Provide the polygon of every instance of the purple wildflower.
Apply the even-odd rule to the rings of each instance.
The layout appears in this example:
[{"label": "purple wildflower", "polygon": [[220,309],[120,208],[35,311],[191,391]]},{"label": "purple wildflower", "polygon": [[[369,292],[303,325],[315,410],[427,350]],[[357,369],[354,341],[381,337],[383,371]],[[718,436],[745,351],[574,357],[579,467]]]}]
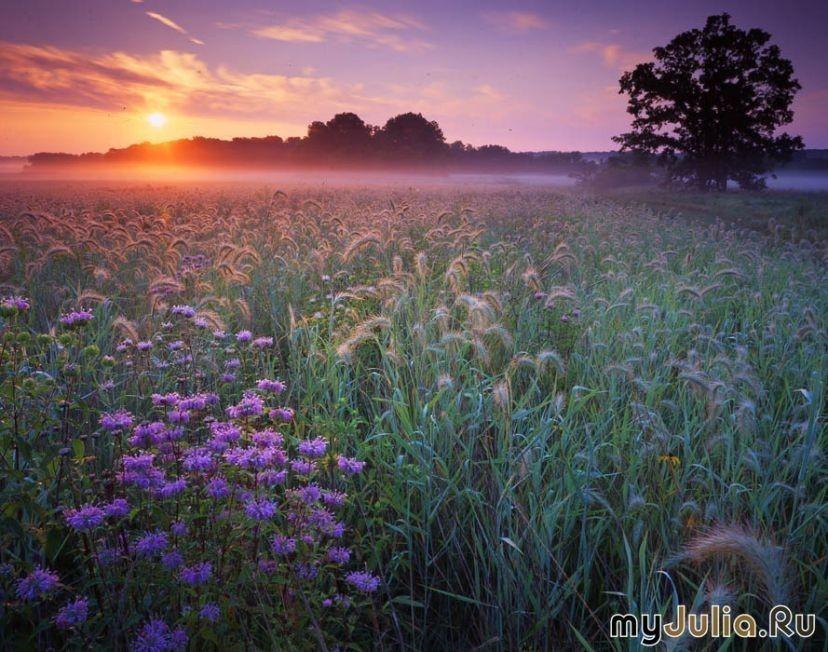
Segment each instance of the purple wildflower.
[{"label": "purple wildflower", "polygon": [[175,315],[179,315],[188,319],[192,318],[197,314],[194,308],[188,305],[176,305],[171,308],[171,313]]},{"label": "purple wildflower", "polygon": [[280,394],[286,390],[286,385],[280,380],[260,379],[257,383],[257,387],[259,390],[269,392],[275,394]]},{"label": "purple wildflower", "polygon": [[274,341],[272,337],[260,337],[253,340],[252,343],[253,346],[259,348],[265,348],[272,347]]},{"label": "purple wildflower", "polygon": [[284,484],[288,473],[284,470],[278,471],[271,469],[268,470],[262,471],[257,474],[257,482],[261,485],[268,487],[271,487]]},{"label": "purple wildflower", "polygon": [[293,420],[295,414],[293,409],[284,407],[272,409],[269,413],[269,417],[272,421],[276,421],[289,422]]},{"label": "purple wildflower", "polygon": [[380,582],[379,578],[366,571],[355,571],[348,573],[345,577],[345,581],[358,590],[367,593],[371,593],[376,591]]},{"label": "purple wildflower", "polygon": [[59,577],[55,572],[38,567],[34,569],[31,573],[24,578],[20,579],[17,584],[17,597],[24,601],[35,601],[56,589],[59,583]]},{"label": "purple wildflower", "polygon": [[127,500],[123,498],[116,498],[110,503],[104,506],[104,512],[107,517],[114,518],[122,518],[128,515],[130,511],[130,506]]},{"label": "purple wildflower", "polygon": [[209,562],[203,562],[191,566],[182,568],[180,572],[181,580],[192,586],[197,586],[206,583],[211,580],[212,570],[212,564]]},{"label": "purple wildflower", "polygon": [[302,502],[308,505],[310,505],[316,502],[321,498],[322,492],[318,485],[314,484],[309,484],[299,489],[295,492]]},{"label": "purple wildflower", "polygon": [[264,499],[258,500],[260,501],[253,500],[247,503],[245,507],[245,512],[248,517],[254,520],[259,520],[261,521],[271,519],[276,514],[277,506],[274,502]]},{"label": "purple wildflower", "polygon": [[315,470],[316,466],[313,461],[301,460],[293,460],[291,463],[291,467],[294,472],[301,475],[309,475]]},{"label": "purple wildflower", "polygon": [[264,410],[264,403],[261,397],[254,393],[250,392],[245,392],[241,401],[236,405],[227,408],[228,415],[233,419],[237,419],[249,416],[257,416],[262,414]]},{"label": "purple wildflower", "polygon": [[162,565],[169,570],[174,570],[178,568],[182,565],[184,560],[181,552],[176,549],[167,552],[162,555],[161,560]]},{"label": "purple wildflower", "polygon": [[323,437],[318,437],[311,440],[304,440],[299,443],[298,448],[299,453],[310,458],[316,458],[321,457],[325,454],[327,447],[327,442]]},{"label": "purple wildflower", "polygon": [[219,606],[214,603],[205,603],[201,608],[199,612],[199,617],[212,623],[216,623],[219,619],[221,614],[221,610]]},{"label": "purple wildflower", "polygon": [[322,502],[327,505],[333,507],[337,507],[343,505],[348,495],[342,492],[332,491],[325,491],[322,495]]},{"label": "purple wildflower", "polygon": [[99,549],[96,557],[98,562],[102,566],[108,566],[114,563],[119,558],[119,553],[117,549],[113,547],[103,547]]},{"label": "purple wildflower", "polygon": [[68,327],[68,328],[81,327],[90,322],[93,318],[93,314],[86,310],[82,310],[78,311],[72,311],[61,316],[59,320],[62,325]]},{"label": "purple wildflower", "polygon": [[185,630],[179,626],[172,631],[167,624],[159,619],[152,619],[141,629],[131,648],[136,652],[183,652],[187,648],[188,637]]},{"label": "purple wildflower", "polygon": [[30,304],[28,300],[19,296],[10,296],[0,300],[0,312],[10,316],[18,312],[24,312],[30,308]]},{"label": "purple wildflower", "polygon": [[338,460],[338,466],[345,474],[350,475],[359,474],[363,469],[366,462],[351,458],[340,456]]},{"label": "purple wildflower", "polygon": [[196,394],[189,396],[184,396],[180,398],[177,404],[177,408],[180,410],[193,411],[203,410],[207,406],[206,394]]},{"label": "purple wildflower", "polygon": [[350,552],[347,548],[341,547],[332,547],[328,549],[326,557],[329,562],[340,565],[346,564],[350,559]]},{"label": "purple wildflower", "polygon": [[228,443],[234,443],[241,439],[241,429],[234,424],[228,422],[214,421],[210,423],[210,428],[213,439]]},{"label": "purple wildflower", "polygon": [[210,450],[203,448],[192,448],[185,453],[183,465],[186,470],[191,471],[203,472],[212,469],[215,465],[215,461]]},{"label": "purple wildflower", "polygon": [[89,604],[86,598],[81,597],[67,604],[59,610],[54,620],[55,623],[59,629],[69,629],[85,622],[88,617],[88,608]]},{"label": "purple wildflower", "polygon": [[241,343],[242,342],[249,342],[252,338],[252,333],[248,330],[242,330],[236,333],[236,340]]},{"label": "purple wildflower", "polygon": [[131,456],[123,456],[122,461],[125,471],[132,472],[148,472],[152,467],[155,455],[151,453],[144,453]]},{"label": "purple wildflower", "polygon": [[153,406],[174,406],[178,404],[180,397],[178,393],[172,392],[174,393],[162,394],[154,393],[151,395],[151,399]]},{"label": "purple wildflower", "polygon": [[222,477],[214,477],[206,486],[205,491],[211,498],[218,499],[224,498],[230,495],[230,488],[226,480]]},{"label": "purple wildflower", "polygon": [[284,442],[284,438],[281,433],[280,433],[268,428],[266,429],[253,432],[250,439],[259,446],[262,447],[266,447],[281,446]]},{"label": "purple wildflower", "polygon": [[294,570],[297,578],[301,580],[314,580],[318,574],[318,569],[314,564],[299,562],[294,563]]},{"label": "purple wildflower", "polygon": [[186,630],[181,626],[177,626],[171,633],[170,639],[171,649],[172,652],[183,652],[187,649],[188,637]]},{"label": "purple wildflower", "polygon": [[189,410],[179,409],[174,409],[167,412],[166,417],[169,422],[175,424],[186,424],[190,422],[191,416]]},{"label": "purple wildflower", "polygon": [[260,573],[267,574],[271,574],[275,573],[278,569],[278,562],[274,560],[262,558],[258,562],[258,569]]},{"label": "purple wildflower", "polygon": [[156,489],[156,495],[161,498],[170,498],[178,495],[186,489],[186,480],[183,478],[165,483],[162,486]]},{"label": "purple wildflower", "polygon": [[140,424],[134,428],[133,433],[128,442],[133,446],[147,448],[157,445],[161,440],[161,433],[165,430],[166,426],[162,421]]},{"label": "purple wildflower", "polygon": [[76,509],[70,509],[65,511],[65,518],[68,525],[77,531],[82,532],[89,531],[99,526],[103,523],[105,513],[103,509],[94,505],[89,504]]},{"label": "purple wildflower", "polygon": [[102,414],[100,418],[100,425],[106,430],[110,432],[115,432],[127,429],[133,426],[133,416],[127,411],[123,409],[120,409],[115,412]]},{"label": "purple wildflower", "polygon": [[274,554],[281,556],[286,556],[295,552],[297,543],[295,539],[293,538],[280,535],[275,535],[271,544],[271,548]]},{"label": "purple wildflower", "polygon": [[168,538],[167,533],[160,531],[148,532],[136,541],[135,549],[139,557],[152,557],[157,555],[164,551],[168,545]]}]

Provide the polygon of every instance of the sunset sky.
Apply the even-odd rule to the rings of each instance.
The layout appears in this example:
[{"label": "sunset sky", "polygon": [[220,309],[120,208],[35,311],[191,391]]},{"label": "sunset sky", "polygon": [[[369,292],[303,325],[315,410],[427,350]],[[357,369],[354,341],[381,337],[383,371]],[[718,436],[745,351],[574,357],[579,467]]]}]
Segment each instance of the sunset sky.
[{"label": "sunset sky", "polygon": [[802,134],[808,147],[828,147],[828,41],[828,1],[790,2],[759,0],[724,2],[658,0],[500,3],[476,1],[369,2],[157,0],[25,0],[0,2],[0,155],[22,155],[40,151],[100,151],[146,140],[157,141],[200,135],[227,138],[235,136],[304,135],[309,121],[330,118],[335,112],[354,111],[371,124],[382,124],[390,116],[411,109],[439,122],[450,142],[457,139],[477,145],[497,142],[516,150],[605,150],[614,147],[609,138],[628,127],[624,98],[617,93],[617,77],[680,31],[702,25],[707,15],[727,10],[739,27],[760,27],[772,33],[783,54],[792,60],[803,88],[794,106],[797,118],[789,131]]}]

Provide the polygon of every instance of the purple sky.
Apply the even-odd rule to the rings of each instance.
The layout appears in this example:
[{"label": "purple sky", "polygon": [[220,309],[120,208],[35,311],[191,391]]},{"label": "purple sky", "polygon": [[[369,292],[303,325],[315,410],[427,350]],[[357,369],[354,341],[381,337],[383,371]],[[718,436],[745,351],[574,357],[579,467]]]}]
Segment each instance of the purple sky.
[{"label": "purple sky", "polygon": [[[802,134],[808,147],[828,147],[828,38],[828,2],[593,1],[573,2],[369,2],[153,0],[39,1],[4,1],[0,15],[0,154],[25,154],[46,149],[77,152],[190,136],[304,135],[308,122],[351,109],[374,125],[401,111],[414,110],[439,121],[448,139],[476,144],[497,143],[518,150],[612,149],[611,136],[627,129],[624,98],[616,93],[619,73],[646,58],[653,46],[664,44],[679,31],[702,25],[707,15],[728,10],[737,26],[766,28],[793,64],[803,88],[795,104],[796,118],[789,131]],[[166,118],[152,124],[146,117],[157,112]]]}]

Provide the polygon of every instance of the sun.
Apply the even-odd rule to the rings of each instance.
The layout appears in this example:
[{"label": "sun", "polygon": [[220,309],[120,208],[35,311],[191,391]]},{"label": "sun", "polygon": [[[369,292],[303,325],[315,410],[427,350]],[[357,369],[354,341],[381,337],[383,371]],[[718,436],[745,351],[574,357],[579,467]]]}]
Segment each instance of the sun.
[{"label": "sun", "polygon": [[153,127],[157,128],[161,128],[167,123],[167,118],[164,114],[159,112],[155,112],[147,116],[147,120]]}]

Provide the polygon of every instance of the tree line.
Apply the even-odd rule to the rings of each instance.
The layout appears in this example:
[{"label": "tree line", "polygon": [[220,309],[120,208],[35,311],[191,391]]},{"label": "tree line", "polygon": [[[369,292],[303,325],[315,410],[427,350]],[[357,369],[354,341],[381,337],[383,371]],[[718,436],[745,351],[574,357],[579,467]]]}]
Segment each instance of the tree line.
[{"label": "tree line", "polygon": [[308,127],[307,136],[283,138],[275,135],[227,140],[199,137],[163,143],[142,143],[119,149],[111,149],[105,153],[89,153],[78,155],[58,153],[37,153],[28,158],[31,167],[79,164],[187,165],[242,168],[316,167],[337,168],[414,168],[430,170],[507,171],[549,171],[576,172],[585,165],[579,152],[514,152],[500,145],[473,146],[459,141],[448,143],[438,123],[418,113],[409,112],[392,117],[381,127],[369,125],[353,112],[335,114],[328,122],[314,121]]}]

